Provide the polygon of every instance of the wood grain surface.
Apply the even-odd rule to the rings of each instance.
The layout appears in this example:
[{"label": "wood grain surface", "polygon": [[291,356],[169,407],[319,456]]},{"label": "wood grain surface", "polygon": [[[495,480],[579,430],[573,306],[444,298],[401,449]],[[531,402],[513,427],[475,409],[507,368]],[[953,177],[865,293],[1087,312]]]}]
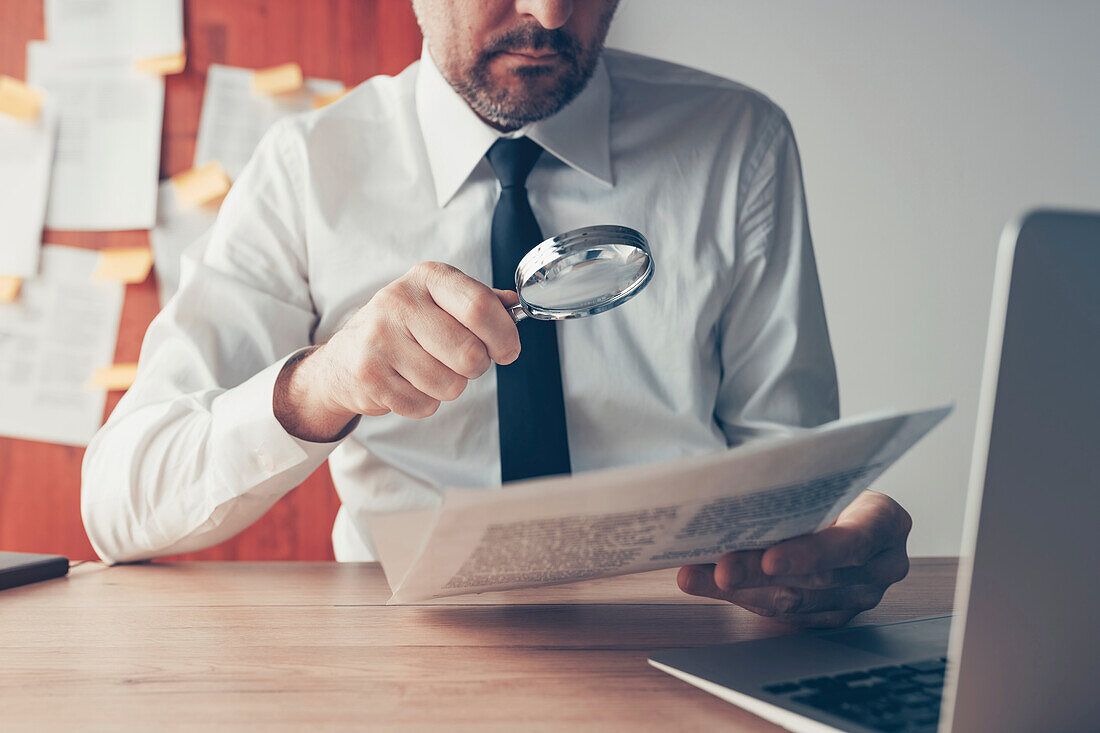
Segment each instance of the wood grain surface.
[{"label": "wood grain surface", "polygon": [[[377,564],[297,563],[159,563],[110,567],[90,562],[73,569],[69,577],[0,592],[0,728],[7,730],[158,730],[188,728],[242,730],[390,728],[669,730],[779,730],[770,724],[647,666],[645,659],[659,649],[713,644],[792,633],[792,629],[723,603],[687,596],[676,590],[673,570],[537,589],[454,598],[410,606],[385,606],[389,591]],[[888,622],[951,612],[956,560],[917,559],[908,578],[889,591],[879,607],[856,618],[856,624]]]},{"label": "wood grain surface", "polygon": [[[191,167],[207,67],[212,63],[259,68],[296,60],[308,76],[342,80],[349,87],[377,74],[395,74],[419,56],[422,38],[407,0],[184,0],[184,17],[188,59],[184,73],[167,77],[160,171],[162,179]],[[79,517],[80,470],[84,449],[0,437],[0,549],[64,554],[76,559],[95,558]],[[249,529],[221,546],[180,557],[213,559],[322,560],[333,558],[329,534],[338,505],[326,464]],[[0,0],[0,73],[24,79],[26,41],[44,38],[42,0]],[[116,354],[117,362],[136,362],[146,328],[159,309],[153,275],[142,284],[127,286]],[[147,231],[85,233],[45,231],[43,242],[93,248],[148,245]],[[110,393],[107,406],[108,416],[122,393]]]}]

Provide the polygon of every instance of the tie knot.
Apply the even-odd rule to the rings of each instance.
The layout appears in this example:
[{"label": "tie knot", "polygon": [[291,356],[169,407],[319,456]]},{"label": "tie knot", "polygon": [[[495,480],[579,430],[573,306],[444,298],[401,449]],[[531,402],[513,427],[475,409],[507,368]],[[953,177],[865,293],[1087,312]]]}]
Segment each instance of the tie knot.
[{"label": "tie knot", "polygon": [[516,139],[501,138],[492,145],[487,154],[488,160],[502,188],[523,187],[529,174],[543,150],[539,144],[527,137],[514,138]]}]

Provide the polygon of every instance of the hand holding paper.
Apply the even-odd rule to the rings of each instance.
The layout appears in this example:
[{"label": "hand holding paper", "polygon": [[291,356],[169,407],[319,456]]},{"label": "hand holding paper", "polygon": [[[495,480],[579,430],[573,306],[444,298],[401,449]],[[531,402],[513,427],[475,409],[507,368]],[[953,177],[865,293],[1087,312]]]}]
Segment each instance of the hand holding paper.
[{"label": "hand holding paper", "polygon": [[838,421],[811,430],[795,430],[788,436],[764,439],[721,452],[662,464],[522,482],[498,488],[447,491],[440,506],[399,513],[374,515],[368,522],[393,594],[390,603],[408,603],[452,595],[568,582],[714,561],[731,552],[760,549],[825,527],[902,454],[950,412],[950,407],[916,413],[878,415]]}]

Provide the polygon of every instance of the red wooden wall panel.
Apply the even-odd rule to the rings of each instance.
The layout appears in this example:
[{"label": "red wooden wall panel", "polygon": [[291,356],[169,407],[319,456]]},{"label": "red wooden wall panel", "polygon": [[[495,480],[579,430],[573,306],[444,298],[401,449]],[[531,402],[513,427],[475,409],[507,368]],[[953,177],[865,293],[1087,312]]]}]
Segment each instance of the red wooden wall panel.
[{"label": "red wooden wall panel", "polygon": [[[257,68],[296,60],[306,76],[339,79],[350,87],[375,74],[395,74],[420,55],[421,38],[408,0],[183,0],[188,58],[184,73],[167,77],[161,167],[162,178],[191,167],[206,72],[210,62]],[[80,468],[84,449],[0,437],[0,550],[64,553],[74,560],[94,558],[79,515]],[[262,519],[232,540],[205,551],[182,556],[191,559],[283,559],[314,560],[333,559],[329,534],[338,503],[325,465],[305,482],[275,505]],[[42,0],[0,0],[0,73],[24,78],[26,40],[44,38]],[[127,286],[115,361],[136,361],[145,330],[159,308],[152,276],[145,283]],[[94,248],[148,244],[145,231],[92,233],[46,231],[44,242]],[[122,394],[110,393],[107,406],[108,415]]]}]

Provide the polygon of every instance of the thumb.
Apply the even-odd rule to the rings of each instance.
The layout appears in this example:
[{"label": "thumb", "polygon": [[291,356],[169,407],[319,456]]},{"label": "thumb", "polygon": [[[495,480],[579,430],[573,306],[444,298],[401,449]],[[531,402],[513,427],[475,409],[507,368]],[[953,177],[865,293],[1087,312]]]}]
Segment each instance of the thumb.
[{"label": "thumb", "polygon": [[503,305],[508,308],[519,303],[519,297],[517,292],[509,290],[502,290],[493,288],[493,291]]}]

